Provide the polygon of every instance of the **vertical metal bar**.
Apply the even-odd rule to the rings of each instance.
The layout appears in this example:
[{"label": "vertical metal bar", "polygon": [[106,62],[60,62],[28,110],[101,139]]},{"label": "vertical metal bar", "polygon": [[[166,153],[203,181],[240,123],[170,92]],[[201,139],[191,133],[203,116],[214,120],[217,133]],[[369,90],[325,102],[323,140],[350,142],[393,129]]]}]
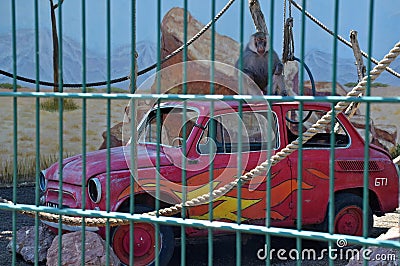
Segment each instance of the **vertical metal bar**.
[{"label": "vertical metal bar", "polygon": [[[209,191],[210,197],[208,207],[209,217],[209,221],[213,221],[213,195],[212,195],[214,179],[214,165],[213,156],[215,151],[214,147],[210,141],[209,146],[210,153],[209,156],[209,163],[210,161],[209,170]],[[214,22],[211,26],[211,42],[210,57],[211,61],[210,78],[210,93],[211,95],[215,94],[215,85],[214,83],[215,77],[215,24]],[[213,232],[210,227],[208,230],[208,265],[213,266]],[[215,124],[213,119],[214,115],[214,103],[212,100],[210,103],[210,116],[209,129],[211,133],[211,139],[215,139],[214,132],[215,128]],[[216,10],[216,5],[215,0],[213,0],[211,4],[211,19],[214,19]]]},{"label": "vertical metal bar", "polygon": [[[63,50],[62,19],[62,4],[59,4],[58,9],[58,37],[59,51],[58,55],[59,61],[58,75],[59,79],[59,92],[63,92]],[[61,166],[63,161],[63,110],[64,112],[63,105],[63,98],[59,98],[58,104],[59,112],[59,165]],[[58,254],[58,262],[60,266],[62,262],[62,254],[61,250],[62,244],[62,215],[59,215],[58,234],[59,237],[58,242],[59,251]],[[63,180],[63,169],[59,166],[59,193],[58,198],[59,208],[62,208],[63,194],[62,196]]]},{"label": "vertical metal bar", "polygon": [[[269,52],[268,63],[269,68],[268,71],[268,92],[271,96],[273,93],[273,75],[272,71],[273,61],[273,55],[272,51],[274,51],[273,45],[274,35],[274,17],[275,1],[270,1],[270,26],[269,24],[270,32],[269,39],[270,47],[271,51]],[[271,215],[271,173],[269,170],[266,176],[266,222],[265,220],[266,227],[270,227]],[[268,145],[267,150],[267,158],[270,158],[272,155],[271,151],[272,149],[272,144],[270,140],[272,139],[272,132],[268,131],[267,134]],[[268,233],[265,237],[266,254],[270,254],[270,249],[271,237]],[[271,110],[267,114],[268,123],[269,129],[272,121],[272,115]],[[266,257],[265,265],[270,265],[271,263],[270,256]],[[272,103],[268,101],[268,104],[272,104]]]},{"label": "vertical metal bar", "polygon": [[[243,105],[242,101],[239,101],[238,112],[239,112],[238,123],[238,134],[239,142],[238,140],[237,161],[236,160],[237,167],[237,171],[236,176],[239,177],[242,175],[242,151],[243,147],[242,142],[242,136],[244,123],[243,122]],[[241,224],[242,215],[241,211],[242,209],[242,183],[239,178],[237,185],[237,219],[236,223]],[[241,265],[242,257],[241,248],[242,236],[240,231],[236,231],[236,264],[237,266]],[[241,38],[243,38],[243,32],[244,14],[243,12],[244,8],[244,4],[241,0],[240,21],[241,25],[240,26],[240,30]],[[239,77],[238,92],[240,96],[243,92],[243,83]],[[232,145],[231,149],[234,147]]]},{"label": "vertical metal bar", "polygon": [[[332,110],[331,123],[330,132],[331,130],[330,141],[330,149],[329,180],[329,201],[328,230],[330,234],[333,234],[334,232],[335,198],[334,190],[335,180],[335,171],[334,167],[335,163],[335,118],[336,116],[335,105],[333,102],[331,105]],[[337,73],[337,45],[338,41],[337,37],[338,33],[339,11],[339,1],[335,1],[334,14],[333,54],[332,88],[332,95],[336,95]],[[331,240],[327,243],[329,244],[329,248],[334,249],[334,241]],[[334,262],[329,255],[329,265],[334,265]]]},{"label": "vertical metal bar", "polygon": [[[130,122],[131,141],[130,144],[130,212],[132,215],[135,211],[135,200],[134,193],[135,195],[134,186],[137,166],[136,165],[136,154],[137,130],[136,111],[136,101],[131,99],[130,104],[130,110],[128,119]],[[136,0],[131,0],[131,54],[131,72],[130,93],[136,93],[136,75],[137,71],[136,58]],[[134,266],[134,222],[130,220],[130,230],[129,234],[130,240],[130,249],[129,264]]]},{"label": "vertical metal bar", "polygon": [[[243,108],[241,100],[239,103],[239,110],[238,108],[239,113],[238,124],[239,124],[238,129],[238,138],[239,138],[237,154],[237,174],[236,174],[238,177],[242,175],[242,142],[243,120]],[[238,180],[237,187],[237,224],[241,224],[241,220],[242,200],[242,183],[240,179]],[[236,231],[236,265],[239,266],[241,265],[241,254],[241,242],[242,236],[240,231]],[[241,94],[241,87],[239,84],[239,94]]]},{"label": "vertical metal bar", "polygon": [[[297,170],[298,174],[297,185],[298,192],[297,193],[297,219],[296,224],[297,230],[301,231],[302,225],[302,184],[303,178],[302,173],[303,151],[303,144],[302,146],[303,138],[303,134],[302,130],[303,124],[303,102],[300,102],[299,107],[299,136],[298,159]],[[305,29],[306,21],[305,12],[307,0],[303,0],[302,4],[301,29],[301,34],[300,57],[301,59],[299,81],[299,89],[300,95],[304,95],[304,69],[305,47],[305,43],[306,27]],[[302,250],[302,239],[298,236],[296,239],[296,244],[297,250]],[[300,257],[297,261],[297,265],[301,265],[302,261]]]},{"label": "vertical metal bar", "polygon": [[[81,194],[82,200],[82,210],[86,210],[86,154],[87,150],[86,147],[87,137],[86,133],[87,123],[87,101],[84,97],[82,100],[82,153],[82,188]],[[86,93],[87,90],[86,85],[86,0],[81,0],[81,13],[82,23],[81,27],[82,33],[82,92]],[[85,217],[83,217],[82,222],[81,248],[81,265],[84,266],[85,264],[85,250],[86,236],[85,232],[86,226],[85,221]]]},{"label": "vertical metal bar", "polygon": [[[156,120],[158,131],[157,137],[156,158],[156,197],[155,202],[156,216],[159,217],[160,201],[159,202],[160,196],[160,153],[161,131],[160,126],[161,122],[160,101],[158,99],[157,106]],[[158,95],[161,91],[161,78],[159,72],[161,69],[161,0],[158,0],[157,3],[157,88],[156,86]],[[159,235],[159,224],[155,222],[155,249],[159,247],[160,240]],[[157,250],[156,250],[155,265],[158,266],[160,263],[160,261]]]},{"label": "vertical metal bar", "polygon": [[[182,146],[182,155],[183,153],[182,162],[181,180],[182,188],[182,205],[181,216],[184,220],[186,217],[186,210],[185,203],[187,200],[187,193],[186,170],[186,161],[187,151],[186,140],[187,142],[186,133],[187,128],[185,124],[187,103],[186,101],[183,102],[182,119],[182,139],[183,137]],[[182,62],[183,60],[183,67],[182,94],[187,94],[187,55],[188,53],[187,48],[188,22],[187,18],[188,14],[188,1],[184,0],[183,3],[184,8],[183,19],[183,41],[184,45]],[[181,265],[186,265],[186,241],[185,226],[181,224]]]},{"label": "vertical metal bar", "polygon": [[[370,130],[370,103],[366,102],[366,114],[365,133],[364,156],[364,162],[363,185],[363,237],[366,238],[368,237],[368,230],[369,194],[369,173],[368,171],[370,152],[369,148],[370,138],[369,134]],[[368,52],[367,69],[367,73],[371,73],[370,72],[372,68],[371,63],[373,43],[373,28],[374,6],[374,0],[370,0],[369,5],[369,11],[368,34]],[[370,96],[371,88],[371,76],[369,75],[367,77],[366,96]],[[368,261],[364,260],[363,264],[368,266]],[[365,244],[362,248],[368,248]]]},{"label": "vertical metal bar", "polygon": [[[269,170],[266,175],[266,211],[265,216],[266,214],[265,226],[270,228],[271,224],[271,172],[271,168],[269,168]],[[269,160],[272,156],[272,151],[274,147],[272,147],[272,131],[269,130],[267,133],[267,154],[266,158]],[[275,124],[271,124],[273,123],[273,113],[272,106],[268,106],[269,110],[267,110],[268,128],[271,129],[275,128]],[[265,237],[265,253],[270,255],[271,238],[270,234],[266,234]],[[265,265],[270,265],[271,263],[271,257],[268,255],[266,257]],[[272,103],[268,101],[268,105],[272,104]]]},{"label": "vertical metal bar", "polygon": [[[18,138],[18,120],[17,116],[18,112],[17,107],[17,97],[13,97],[13,201],[15,205],[17,202],[17,179],[18,171],[17,173],[18,165],[18,144],[17,146]],[[16,13],[15,0],[12,0],[11,4],[12,34],[12,54],[13,60],[12,64],[13,68],[13,92],[17,92],[17,78],[16,80],[17,72],[17,56],[16,41]],[[16,211],[12,210],[12,259],[13,266],[16,262]]]},{"label": "vertical metal bar", "polygon": [[[36,144],[35,145],[36,162],[35,169],[36,167],[35,182],[35,205],[38,206],[40,205],[40,192],[39,187],[40,167],[40,98],[36,98],[35,109],[35,119],[36,123],[35,130],[36,134],[35,139]],[[40,91],[39,82],[40,78],[40,74],[39,39],[39,21],[38,0],[35,0],[34,5],[35,32],[35,77],[36,81],[35,85],[36,89],[36,93]],[[38,212],[35,215],[35,250],[39,250],[39,228],[40,222]],[[39,264],[39,253],[35,252],[34,264],[37,265]]]},{"label": "vertical metal bar", "polygon": [[[136,103],[134,99],[131,102],[131,110],[130,114],[131,128],[131,132],[130,155],[130,194],[130,211],[132,215],[135,211],[135,200],[134,193],[135,195],[134,186],[135,180],[137,173],[137,164],[136,160],[137,156],[137,122],[135,118],[136,111]],[[130,265],[134,265],[134,222],[130,220],[130,258],[129,256]],[[136,88],[136,83],[133,87]]]},{"label": "vertical metal bar", "polygon": [[[111,193],[110,188],[111,156],[111,150],[110,152],[111,144],[111,134],[110,130],[111,126],[111,100],[107,98],[106,109],[107,107],[106,116],[106,137],[106,148],[107,152],[106,157],[106,199],[107,197],[106,206],[106,211],[110,212],[111,207],[110,198]],[[106,3],[106,54],[107,68],[106,72],[107,78],[106,77],[107,85],[106,91],[109,95],[111,92],[111,82],[110,84],[111,76],[111,1],[107,0]],[[110,247],[111,238],[110,229],[109,219],[107,219],[106,226],[106,243],[107,247]],[[110,248],[106,248],[106,265],[110,265]]]},{"label": "vertical metal bar", "polygon": [[273,94],[273,81],[272,83],[273,77],[273,68],[272,70],[273,64],[273,52],[274,50],[273,45],[274,29],[273,25],[274,25],[273,21],[274,17],[274,5],[275,1],[271,1],[270,4],[270,31],[268,39],[269,37],[270,50],[268,54],[268,94],[271,95]]}]

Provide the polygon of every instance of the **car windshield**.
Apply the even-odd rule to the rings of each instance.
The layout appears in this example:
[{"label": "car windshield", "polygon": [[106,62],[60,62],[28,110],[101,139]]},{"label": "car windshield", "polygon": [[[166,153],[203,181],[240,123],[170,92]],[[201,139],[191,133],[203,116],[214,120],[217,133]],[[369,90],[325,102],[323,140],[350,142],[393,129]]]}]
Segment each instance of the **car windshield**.
[{"label": "car windshield", "polygon": [[198,112],[191,109],[186,109],[186,113],[182,107],[161,107],[160,110],[159,122],[157,118],[157,109],[150,111],[139,132],[139,143],[150,143],[155,144],[159,141],[161,145],[167,146],[180,147],[185,139],[186,141],[198,119]]}]

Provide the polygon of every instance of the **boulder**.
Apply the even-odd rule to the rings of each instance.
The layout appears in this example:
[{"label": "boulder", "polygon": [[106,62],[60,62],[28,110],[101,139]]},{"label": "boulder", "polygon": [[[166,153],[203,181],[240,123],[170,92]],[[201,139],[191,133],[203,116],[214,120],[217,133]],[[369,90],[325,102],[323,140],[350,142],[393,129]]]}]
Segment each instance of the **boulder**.
[{"label": "boulder", "polygon": [[[122,146],[122,134],[123,122],[121,122],[119,123],[114,125],[110,130],[110,146],[111,148],[114,147]],[[107,147],[107,131],[105,131],[102,133],[103,141],[101,145],[100,144],[99,150],[102,149],[106,149]]]},{"label": "boulder", "polygon": [[[397,133],[397,126],[393,125],[374,124],[372,119],[370,119],[370,142],[388,151],[392,150],[396,145]],[[365,125],[366,117],[363,115],[355,115],[349,120],[356,128],[359,132],[362,138],[365,138]]]},{"label": "boulder", "polygon": [[[17,231],[16,244],[16,253],[20,254],[24,260],[31,263],[35,263],[35,253],[38,253],[38,261],[41,262],[45,261],[47,256],[47,251],[51,245],[53,240],[56,235],[52,232],[45,226],[38,226],[39,246],[36,250],[35,243],[35,226],[24,226]],[[12,251],[13,241],[11,240],[7,246],[7,248],[10,252]]]},{"label": "boulder", "polygon": [[[110,148],[125,145],[129,139],[130,133],[125,131],[130,130],[130,129],[129,125],[123,122],[120,122],[116,124],[110,129]],[[104,131],[102,134],[103,139],[103,143],[100,145],[99,150],[102,149],[106,149],[107,147],[107,131]]]},{"label": "boulder", "polygon": [[[78,231],[78,232],[67,233],[62,235],[62,246],[60,250],[62,258],[61,261],[61,265],[65,266],[82,265],[81,263],[82,241],[81,243],[82,232]],[[99,235],[93,232],[85,232],[85,260],[84,265],[91,265],[95,266],[106,265],[106,243]],[[58,241],[59,237],[55,236],[53,242],[48,251],[47,256],[47,265],[51,266],[54,265],[58,265],[58,254],[59,250]],[[117,266],[120,262],[110,246],[109,259],[109,266]]]},{"label": "boulder", "polygon": [[[215,94],[232,95],[238,94],[238,83],[237,72],[234,66],[240,54],[240,44],[229,37],[215,33],[215,44],[214,48],[215,56],[214,72],[215,90]],[[186,76],[188,94],[210,94],[211,69],[212,65],[210,60],[211,54],[211,31],[209,30],[187,48],[187,60],[190,62],[186,64],[187,69]],[[161,57],[164,58],[171,53],[184,44],[184,10],[181,8],[172,8],[163,18],[161,26],[162,37],[161,42]],[[161,78],[160,80],[162,93],[182,93],[183,71],[183,65],[178,63],[183,63],[183,51],[162,64]],[[205,26],[187,12],[187,36],[189,39],[196,34]],[[243,88],[243,94],[262,94],[256,85],[251,88],[246,84]],[[156,81],[151,88],[152,93],[157,93]]]},{"label": "boulder", "polygon": [[394,145],[396,145],[397,135],[397,126],[393,125],[376,124],[375,127],[375,131],[377,135],[379,138],[380,139],[384,140]]}]

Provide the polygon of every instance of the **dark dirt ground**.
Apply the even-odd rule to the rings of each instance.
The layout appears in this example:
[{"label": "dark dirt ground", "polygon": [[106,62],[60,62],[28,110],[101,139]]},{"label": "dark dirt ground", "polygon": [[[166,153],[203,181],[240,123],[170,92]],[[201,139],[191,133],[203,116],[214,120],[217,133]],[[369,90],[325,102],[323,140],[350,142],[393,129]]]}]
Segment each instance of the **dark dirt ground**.
[{"label": "dark dirt ground", "polygon": [[[213,242],[213,261],[214,265],[236,265],[236,243],[234,235],[233,237],[224,237]],[[12,254],[5,248],[12,237],[12,214],[10,211],[0,210],[0,265],[12,265]],[[246,241],[242,241],[241,253],[241,265],[265,265],[265,261],[262,261],[257,258],[257,251],[264,247],[264,237],[258,236],[243,235],[241,239]],[[186,245],[186,265],[208,265],[208,245],[206,240],[195,243],[189,241]],[[17,188],[17,199],[18,203],[33,204],[35,200],[34,186],[26,186]],[[296,248],[296,241],[292,239],[272,237],[271,247],[277,250],[283,248],[287,250]],[[34,219],[17,213],[16,226],[17,230],[23,226],[28,225],[34,225]],[[373,237],[376,237],[388,230],[389,226],[386,227],[385,220],[375,220]],[[327,247],[319,242],[313,241],[303,241],[303,248],[315,248],[317,251]],[[177,245],[170,265],[180,265],[181,251],[181,246]],[[12,188],[0,188],[0,197],[7,199],[12,199]],[[296,265],[296,261],[288,261],[284,262],[274,259],[271,264],[278,265]],[[302,265],[326,265],[328,261],[304,261]],[[32,265],[26,262],[17,254],[15,265],[23,266]],[[337,260],[334,265],[346,265],[348,261],[342,260]],[[45,265],[44,263],[39,265]]]}]

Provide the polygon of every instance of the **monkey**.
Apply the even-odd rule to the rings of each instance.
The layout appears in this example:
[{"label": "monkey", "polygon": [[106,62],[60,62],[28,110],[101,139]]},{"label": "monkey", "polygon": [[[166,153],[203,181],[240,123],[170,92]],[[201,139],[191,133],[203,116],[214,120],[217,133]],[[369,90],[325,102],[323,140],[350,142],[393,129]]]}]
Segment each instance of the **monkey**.
[{"label": "monkey", "polygon": [[[268,68],[269,56],[270,48],[268,40],[268,34],[263,32],[258,32],[251,35],[249,42],[243,52],[242,60],[243,64],[243,72],[249,76],[258,86],[264,95],[268,94]],[[287,96],[287,93],[284,87],[282,72],[283,72],[283,65],[280,60],[276,52],[272,51],[273,52],[272,59],[273,64],[272,68],[273,72],[273,94],[278,95]],[[237,69],[239,66],[239,58],[235,65]]]}]

